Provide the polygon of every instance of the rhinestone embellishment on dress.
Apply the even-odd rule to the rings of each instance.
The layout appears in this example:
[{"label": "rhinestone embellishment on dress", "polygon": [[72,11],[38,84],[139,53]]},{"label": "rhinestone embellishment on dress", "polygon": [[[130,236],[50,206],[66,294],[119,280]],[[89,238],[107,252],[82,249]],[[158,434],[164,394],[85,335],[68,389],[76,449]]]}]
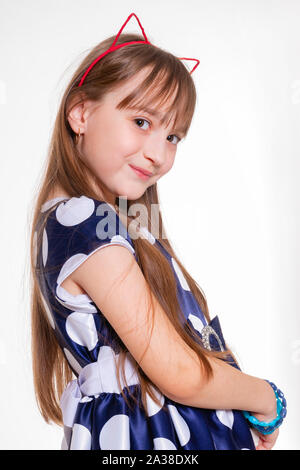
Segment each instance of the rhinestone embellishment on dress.
[{"label": "rhinestone embellishment on dress", "polygon": [[209,350],[212,350],[210,345],[209,338],[212,333],[216,339],[220,347],[221,351],[224,351],[221,340],[216,332],[211,326],[207,325],[201,330],[201,334],[204,347]]}]

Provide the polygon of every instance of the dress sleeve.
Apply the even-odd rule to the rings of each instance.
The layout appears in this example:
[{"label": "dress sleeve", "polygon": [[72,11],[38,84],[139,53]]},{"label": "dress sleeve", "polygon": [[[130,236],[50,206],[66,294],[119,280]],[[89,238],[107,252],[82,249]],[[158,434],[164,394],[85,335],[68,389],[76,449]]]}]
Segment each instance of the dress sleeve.
[{"label": "dress sleeve", "polygon": [[116,212],[111,205],[103,201],[99,201],[83,196],[70,198],[67,202],[60,203],[49,215],[43,232],[42,253],[42,263],[46,281],[50,289],[55,296],[59,296],[62,288],[60,287],[64,280],[74,271],[90,256],[96,251],[110,245],[120,245],[128,249],[133,256],[137,259],[132,241],[125,226]]}]

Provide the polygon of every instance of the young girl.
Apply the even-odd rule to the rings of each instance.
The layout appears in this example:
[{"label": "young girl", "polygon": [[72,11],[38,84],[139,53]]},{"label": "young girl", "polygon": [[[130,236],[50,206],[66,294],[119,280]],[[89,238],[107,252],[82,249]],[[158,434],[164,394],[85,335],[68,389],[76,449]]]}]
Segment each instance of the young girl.
[{"label": "young girl", "polygon": [[[158,180],[171,170],[179,142],[187,135],[195,109],[196,93],[191,74],[182,60],[150,43],[136,15],[132,13],[116,36],[110,37],[96,46],[78,67],[63,96],[54,127],[45,174],[37,197],[31,232],[32,316],[32,349],[34,382],[38,405],[44,419],[64,426],[63,449],[144,449],[192,450],[209,449],[272,449],[287,408],[285,398],[273,383],[243,373],[224,340],[218,317],[210,318],[205,295],[177,257],[164,231],[157,186]],[[132,16],[136,18],[144,34],[119,34]],[[180,213],[180,219],[184,223],[184,213]]]}]

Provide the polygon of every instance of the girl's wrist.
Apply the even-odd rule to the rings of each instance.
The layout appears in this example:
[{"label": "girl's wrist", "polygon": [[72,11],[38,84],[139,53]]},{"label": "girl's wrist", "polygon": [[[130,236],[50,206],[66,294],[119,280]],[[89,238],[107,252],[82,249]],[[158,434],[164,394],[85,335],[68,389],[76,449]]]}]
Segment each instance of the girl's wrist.
[{"label": "girl's wrist", "polygon": [[272,419],[276,417],[277,405],[276,397],[272,388],[268,382],[263,379],[257,378],[259,385],[257,389],[256,396],[256,403],[251,410],[251,414],[252,414],[258,417],[259,416]]},{"label": "girl's wrist", "polygon": [[275,409],[271,412],[265,414],[259,413],[250,413],[254,416],[260,421],[266,422],[270,422],[271,421],[277,417],[277,412],[275,408],[273,408]]},{"label": "girl's wrist", "polygon": [[266,414],[262,413],[250,413],[247,411],[243,411],[245,418],[250,422],[252,426],[263,434],[270,434],[282,424],[282,422],[286,415],[286,400],[282,391],[277,388],[275,384],[266,380],[273,393],[273,398],[275,395],[275,401],[276,405],[274,410],[274,401],[272,401],[272,405],[270,410]]},{"label": "girl's wrist", "polygon": [[265,421],[270,421],[275,418],[276,418],[277,414],[277,399],[273,389],[270,384],[267,380],[264,380],[264,384],[265,383],[267,388],[268,388],[269,395],[270,397],[268,401],[268,407],[267,407],[265,412],[263,413],[258,413],[266,417]]}]

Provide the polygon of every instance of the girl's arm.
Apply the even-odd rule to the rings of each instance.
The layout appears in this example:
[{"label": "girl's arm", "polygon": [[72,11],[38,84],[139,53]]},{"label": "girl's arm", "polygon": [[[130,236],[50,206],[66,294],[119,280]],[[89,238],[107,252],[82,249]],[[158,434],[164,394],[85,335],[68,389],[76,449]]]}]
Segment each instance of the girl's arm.
[{"label": "girl's arm", "polygon": [[[208,381],[204,380],[199,367],[191,366],[190,372],[186,371],[186,375],[192,378],[189,383],[190,389],[186,390],[185,394],[179,397],[170,395],[170,398],[185,405],[203,408],[218,409],[233,409],[246,410],[260,415],[259,419],[263,420],[270,421],[276,417],[276,400],[274,392],[270,385],[265,380],[246,374],[221,360],[216,358],[208,358],[213,370],[213,376]],[[195,357],[195,361],[197,361],[197,357],[194,351],[191,352]]]},{"label": "girl's arm", "polygon": [[275,395],[269,384],[263,380],[244,373],[219,359],[209,358],[213,369],[213,378],[208,381],[205,380],[196,354],[178,334],[157,300],[153,296],[154,310],[154,324],[152,334],[147,309],[150,308],[146,281],[138,264],[129,250],[122,246],[112,245],[98,250],[86,259],[70,276],[93,300],[144,372],[163,394],[180,403],[200,408],[219,409],[239,409],[259,413],[265,416],[272,415],[276,407]]}]

